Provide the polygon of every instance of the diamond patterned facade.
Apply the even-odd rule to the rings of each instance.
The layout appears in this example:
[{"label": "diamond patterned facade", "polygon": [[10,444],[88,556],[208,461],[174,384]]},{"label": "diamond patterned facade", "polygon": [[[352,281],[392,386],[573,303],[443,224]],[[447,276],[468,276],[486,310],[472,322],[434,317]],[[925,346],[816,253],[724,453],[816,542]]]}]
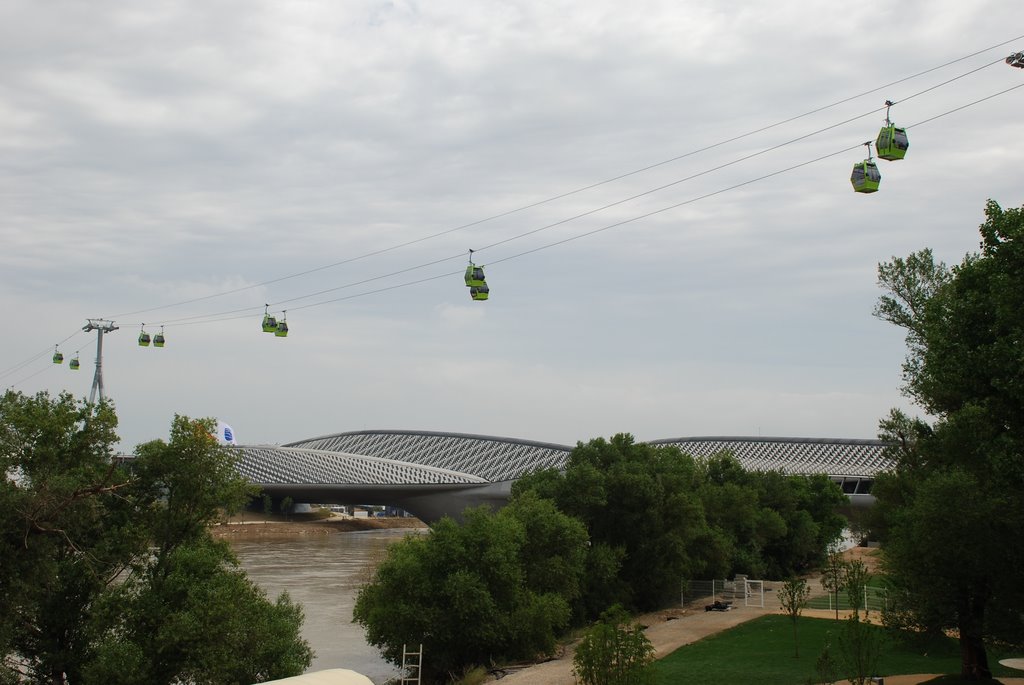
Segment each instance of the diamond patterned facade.
[{"label": "diamond patterned facade", "polygon": [[875,475],[889,467],[890,462],[884,455],[885,442],[877,440],[860,440],[781,438],[725,437],[703,437],[667,439],[651,441],[651,445],[674,446],[696,458],[703,458],[728,451],[748,470],[772,470],[790,474],[826,474],[841,485],[847,494],[865,494],[869,491]]},{"label": "diamond patterned facade", "polygon": [[309,484],[318,483],[379,485],[413,484],[420,485],[463,483],[461,484],[477,484],[489,482],[480,477],[430,466],[370,456],[312,449],[284,447],[244,447],[240,469],[249,480],[256,483],[271,483],[280,482]]},{"label": "diamond patterned facade", "polygon": [[[356,431],[318,437],[281,446],[243,446],[235,448],[240,456],[238,468],[244,476],[274,496],[290,496],[296,501],[353,504],[394,504],[428,521],[447,514],[458,516],[464,507],[484,504],[499,505],[508,499],[512,482],[527,473],[544,468],[563,468],[573,447],[569,446],[490,436],[434,432],[390,431]],[[675,447],[699,459],[729,451],[749,470],[777,470],[790,474],[829,474],[854,501],[868,495],[874,475],[888,466],[882,441],[784,438],[701,437],[654,440],[648,444]]]},{"label": "diamond patterned facade", "polygon": [[496,437],[434,432],[360,431],[332,435],[289,444],[287,447],[312,449],[380,457],[408,464],[427,466],[469,474],[493,483],[516,479],[526,473],[543,468],[563,466],[572,447],[559,445]]}]

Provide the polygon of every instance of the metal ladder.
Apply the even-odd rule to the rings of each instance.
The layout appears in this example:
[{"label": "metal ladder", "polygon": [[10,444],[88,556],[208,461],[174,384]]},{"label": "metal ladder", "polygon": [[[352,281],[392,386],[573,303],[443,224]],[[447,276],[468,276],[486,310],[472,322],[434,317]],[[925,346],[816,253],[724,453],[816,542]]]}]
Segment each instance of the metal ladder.
[{"label": "metal ladder", "polygon": [[409,651],[407,645],[403,644],[403,659],[402,664],[403,676],[400,680],[401,685],[420,685],[421,681],[421,673],[423,652],[422,643],[418,647],[417,652]]}]

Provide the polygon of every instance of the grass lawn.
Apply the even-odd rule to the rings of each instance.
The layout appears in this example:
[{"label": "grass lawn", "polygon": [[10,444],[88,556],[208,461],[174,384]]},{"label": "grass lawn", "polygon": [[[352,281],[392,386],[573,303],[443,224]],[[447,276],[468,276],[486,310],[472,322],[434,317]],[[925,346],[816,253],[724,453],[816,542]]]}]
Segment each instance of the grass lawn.
[{"label": "grass lawn", "polygon": [[[818,681],[814,664],[827,641],[831,642],[831,653],[834,659],[841,661],[838,639],[842,621],[802,617],[798,621],[800,657],[795,659],[792,623],[788,617],[780,615],[767,615],[679,649],[656,663],[660,682],[693,685],[734,685],[738,683],[755,683],[759,685],[797,685]],[[917,647],[884,638],[877,672],[880,676],[919,673],[960,674],[959,646],[955,640],[948,639]],[[988,656],[994,676],[1020,676],[1020,672],[1010,670],[997,664],[999,659],[1020,654],[1007,654],[990,649]],[[877,626],[866,626],[885,635],[885,629]]]}]

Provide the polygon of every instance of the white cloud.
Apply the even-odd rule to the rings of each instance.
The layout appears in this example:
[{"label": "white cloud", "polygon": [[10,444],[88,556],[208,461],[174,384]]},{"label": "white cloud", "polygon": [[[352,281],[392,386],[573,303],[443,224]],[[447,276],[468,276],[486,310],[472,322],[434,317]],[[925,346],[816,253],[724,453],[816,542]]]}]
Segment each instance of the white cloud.
[{"label": "white cloud", "polygon": [[[1020,72],[999,63],[917,97],[911,95],[1022,48],[1011,44],[870,95],[692,155],[688,153],[933,67],[1009,38],[1020,13],[1013,2],[909,2],[896,6],[810,6],[806,3],[593,3],[237,2],[218,3],[9,3],[0,10],[0,161],[2,305],[22,330],[6,350],[13,366],[78,330],[87,317],[135,311],[271,281],[236,295],[128,317],[107,342],[107,388],[118,401],[125,443],[161,436],[175,412],[220,416],[251,439],[282,443],[316,433],[368,427],[459,430],[570,442],[626,429],[646,438],[715,433],[866,437],[898,397],[901,336],[872,318],[876,262],[926,246],[951,263],[975,247],[985,199],[1024,205],[1018,177],[1024,150],[1016,141],[1018,91],[912,128],[908,159],[883,165],[882,191],[868,197],[853,193],[847,180],[861,148],[774,175],[874,137],[890,97],[895,121],[910,126],[1020,83]],[[1,377],[21,389],[89,391],[90,361],[77,376],[45,365]],[[221,312],[220,323],[167,327],[168,347],[158,353],[133,344],[139,322]],[[470,303],[460,274],[469,247],[488,268],[489,302]],[[283,340],[258,332],[263,303],[287,310],[293,334]],[[506,212],[676,157],[675,161],[517,212]],[[741,162],[744,157],[869,112],[849,123]],[[95,342],[81,333],[68,343],[83,351]],[[640,193],[642,197],[574,218]]]}]

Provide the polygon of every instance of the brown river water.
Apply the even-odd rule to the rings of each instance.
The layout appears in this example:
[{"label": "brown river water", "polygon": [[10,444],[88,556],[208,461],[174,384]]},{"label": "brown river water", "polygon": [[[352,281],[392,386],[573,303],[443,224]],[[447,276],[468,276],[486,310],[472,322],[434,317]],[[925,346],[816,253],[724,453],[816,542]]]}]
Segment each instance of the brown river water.
[{"label": "brown river water", "polygon": [[363,674],[379,685],[398,675],[398,670],[380,657],[376,648],[367,644],[361,626],[352,622],[352,609],[359,587],[368,580],[390,545],[414,531],[406,529],[391,529],[304,536],[290,539],[234,540],[231,545],[249,576],[274,599],[284,590],[304,608],[305,616],[303,635],[316,653],[310,669],[347,668]]}]

